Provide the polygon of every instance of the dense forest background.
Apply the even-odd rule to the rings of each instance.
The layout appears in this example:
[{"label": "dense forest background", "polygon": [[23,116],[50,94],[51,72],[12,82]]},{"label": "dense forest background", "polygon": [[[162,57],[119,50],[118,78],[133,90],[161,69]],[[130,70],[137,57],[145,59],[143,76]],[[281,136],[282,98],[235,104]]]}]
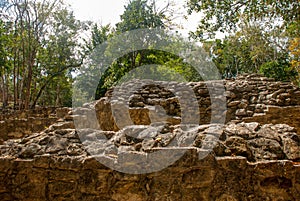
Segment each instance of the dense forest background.
[{"label": "dense forest background", "polygon": [[[93,62],[85,62],[89,55],[96,47],[113,37],[124,32],[142,28],[160,28],[168,30],[175,30],[180,28],[174,21],[177,15],[171,3],[159,9],[155,0],[130,0],[125,7],[125,11],[120,17],[121,21],[114,25],[105,25],[87,21],[80,21],[75,18],[71,8],[62,0],[0,0],[0,91],[2,108],[12,107],[16,109],[28,109],[37,106],[72,106],[72,94],[79,94],[91,98],[96,96],[85,91],[91,85],[80,77],[93,67]],[[300,0],[287,0],[283,1],[267,0],[253,0],[249,1],[233,0],[216,1],[212,0],[186,0],[186,16],[195,12],[202,13],[202,17],[194,31],[190,33],[190,40],[201,42],[204,48],[210,56],[224,78],[230,78],[242,73],[259,73],[283,81],[291,81],[299,85],[300,61]],[[160,65],[162,69],[171,69],[183,75],[187,81],[197,81],[201,79],[193,67],[185,63],[182,58],[165,52],[153,50],[144,50],[132,52],[114,61],[107,70],[103,71],[99,81],[96,97],[100,97],[112,86],[129,71],[139,66],[155,63]],[[224,33],[224,39],[215,39],[215,35],[220,32]],[[74,82],[85,82],[80,84],[81,88],[71,87]]]}]

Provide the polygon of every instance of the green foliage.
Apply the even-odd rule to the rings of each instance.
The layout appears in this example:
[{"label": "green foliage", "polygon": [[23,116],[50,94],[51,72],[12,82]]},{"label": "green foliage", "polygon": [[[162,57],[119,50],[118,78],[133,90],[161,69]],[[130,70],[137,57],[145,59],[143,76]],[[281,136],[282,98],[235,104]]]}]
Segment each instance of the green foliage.
[{"label": "green foliage", "polygon": [[143,0],[131,0],[125,8],[125,9],[124,13],[120,16],[121,18],[121,22],[116,24],[116,31],[119,33],[123,33],[123,32],[137,29],[150,28],[164,28],[165,26],[163,19],[165,18],[165,14],[163,13],[158,13],[155,9],[155,1]]},{"label": "green foliage", "polygon": [[[160,79],[166,79],[167,76],[170,79],[176,77],[179,72],[186,80],[190,81],[199,79],[194,69],[188,65],[184,64],[183,60],[178,57],[167,52],[151,49],[147,49],[145,50],[138,50],[132,51],[115,60],[106,71],[102,72],[96,93],[96,99],[98,99],[106,93],[107,89],[113,86],[121,79],[130,72],[134,70],[137,73],[135,69],[142,66],[146,66],[151,64],[155,64],[160,67],[154,68],[147,68],[147,70],[152,72],[143,72],[142,68],[138,70],[141,75],[154,75],[152,74],[160,75]],[[164,21],[168,18],[165,14],[164,11],[158,12],[155,6],[155,1],[139,0],[132,0],[125,6],[125,10],[121,17],[121,22],[116,25],[116,30],[115,35],[128,31],[139,29],[152,28],[168,28]],[[146,35],[139,38],[131,39],[137,43],[141,42],[142,43],[146,42],[147,44],[156,43],[152,36],[147,36],[147,32]],[[105,53],[108,54],[123,45],[119,40],[117,44],[108,40],[108,46]],[[132,50],[136,44],[132,44]],[[176,44],[175,46],[169,48],[176,48]],[[94,30],[95,33],[100,31]],[[98,34],[93,34],[91,35],[95,36]]]},{"label": "green foliage", "polygon": [[[198,73],[192,66],[184,63],[183,59],[166,51],[158,50],[154,48],[160,36],[149,35],[146,31],[144,35],[132,35],[127,38],[126,37],[118,39],[119,35],[125,32],[139,29],[166,28],[168,27],[169,20],[165,12],[167,8],[160,11],[156,11],[155,1],[145,0],[132,0],[125,6],[125,10],[121,17],[121,22],[116,25],[116,29],[113,33],[109,26],[100,26],[94,25],[91,31],[92,38],[90,47],[93,53],[89,59],[89,62],[80,69],[80,72],[75,81],[76,85],[75,89],[88,100],[92,98],[98,99],[103,96],[109,88],[116,85],[121,80],[132,78],[141,78],[168,80],[197,81],[201,79]],[[100,65],[106,68],[108,66],[107,70],[99,69],[99,65],[103,62],[100,58],[106,54],[108,58],[113,57],[114,53],[120,48],[124,48],[125,53],[118,58],[113,58],[113,61],[105,65]],[[184,45],[181,39],[170,36],[163,36],[168,38],[172,38],[172,44],[164,48],[172,50],[180,47]],[[139,49],[135,50],[139,43],[143,44],[146,43],[148,47],[153,47],[153,48],[141,50]],[[90,88],[95,85],[95,80],[98,80],[96,91]],[[97,46],[104,44],[103,48],[98,49]],[[129,44],[128,41],[135,41]],[[79,102],[79,98],[74,97]],[[99,75],[98,79],[94,76]]]},{"label": "green foliage", "polygon": [[3,70],[8,70],[11,64],[10,63],[8,59],[8,58],[10,55],[9,49],[12,44],[12,36],[10,32],[8,24],[3,21],[0,18],[0,64],[1,70],[0,68],[0,74],[1,76],[3,72],[1,72]]},{"label": "green foliage", "polygon": [[2,103],[3,107],[5,107],[9,105],[9,97],[10,79],[10,75],[12,72],[12,62],[10,58],[11,54],[11,50],[13,45],[12,40],[13,35],[12,37],[11,29],[9,23],[7,23],[0,19],[0,93],[2,96]]},{"label": "green foliage", "polygon": [[289,45],[290,56],[291,64],[293,69],[298,72],[298,75],[295,81],[300,87],[300,20],[299,20],[289,25],[288,30],[287,30],[289,34],[291,37]]},{"label": "green foliage", "polygon": [[213,38],[217,31],[226,32],[233,32],[237,30],[241,21],[245,20],[249,22],[252,21],[261,21],[265,19],[268,21],[273,22],[277,20],[283,20],[284,26],[288,26],[292,22],[299,20],[300,16],[299,14],[300,6],[300,2],[297,0],[287,0],[283,1],[271,0],[253,0],[249,1],[231,0],[216,1],[214,0],[188,0],[189,13],[196,12],[202,12],[204,17],[201,20],[197,30],[194,34],[195,37],[206,38],[204,37]]},{"label": "green foliage", "polygon": [[[206,1],[192,0],[187,1],[189,13],[198,12],[203,14],[196,31],[190,34],[193,38],[198,38],[206,44],[211,52],[213,59],[221,72],[224,73],[224,77],[236,76],[237,74],[245,72],[254,73],[264,72],[264,74],[275,78],[278,80],[289,80],[293,79],[294,71],[290,70],[289,62],[293,63],[294,69],[297,69],[299,48],[297,45],[297,38],[299,38],[300,2],[296,0],[279,1],[271,0],[264,1],[258,0],[248,1],[228,0],[222,1],[204,0]],[[225,33],[227,37],[223,40],[211,41],[220,32]]]},{"label": "green foliage", "polygon": [[259,73],[259,67],[263,64],[277,59],[283,55],[278,49],[277,45],[270,45],[265,39],[261,30],[256,27],[247,27],[247,29],[243,29],[237,32],[233,35],[226,37],[222,40],[218,39],[214,41],[205,42],[205,47],[207,51],[210,51],[214,62],[224,77],[229,77],[236,76],[242,73]]},{"label": "green foliage", "polygon": [[[96,99],[98,99],[104,95],[108,89],[118,83],[119,79],[120,80],[130,72],[137,73],[130,75],[134,78],[137,77],[140,79],[151,79],[156,80],[156,79],[169,81],[170,80],[178,80],[190,82],[191,81],[197,81],[201,80],[199,73],[191,66],[185,63],[184,63],[183,59],[176,55],[174,55],[168,52],[157,50],[141,50],[130,53],[116,60],[103,74],[99,82],[96,94]],[[151,68],[147,68],[148,65],[154,65]],[[135,69],[141,67],[141,68],[137,70]],[[155,76],[156,77],[150,77],[148,76]]]},{"label": "green foliage", "polygon": [[275,80],[282,81],[292,81],[296,78],[297,74],[297,72],[293,69],[292,68],[290,63],[286,58],[282,58],[279,60],[271,61],[261,65],[260,69],[260,73],[267,77],[274,78]]},{"label": "green foliage", "polygon": [[52,80],[49,84],[45,87],[43,95],[40,98],[38,103],[42,106],[50,106],[48,105],[57,106],[61,106],[72,107],[72,84],[73,80],[71,76],[69,75],[62,75],[54,78]]},{"label": "green foliage", "polygon": [[[66,9],[62,9],[57,11],[53,17],[52,30],[48,37],[44,40],[45,46],[40,51],[40,53],[37,58],[40,62],[40,71],[44,72],[43,76],[39,76],[38,82],[37,93],[34,100],[33,105],[41,103],[44,105],[45,101],[39,101],[40,97],[43,100],[45,95],[49,105],[64,106],[71,106],[71,77],[66,75],[69,73],[75,68],[80,67],[82,62],[80,57],[84,57],[81,52],[78,52],[81,48],[78,42],[80,27],[80,23],[75,18],[72,12]],[[48,94],[52,94],[51,98]]]},{"label": "green foliage", "polygon": [[[73,89],[73,93],[74,93],[73,97],[75,103],[79,104],[84,102],[85,101],[81,100],[81,97],[86,97],[86,99],[91,100],[95,97],[95,90],[92,89],[92,87],[98,84],[94,82],[100,79],[96,76],[99,75],[99,70],[98,66],[99,64],[98,57],[96,53],[97,51],[97,47],[108,40],[113,35],[111,27],[109,25],[103,26],[98,26],[97,24],[93,24],[91,30],[90,28],[91,34],[91,41],[87,43],[87,48],[88,48],[90,52],[94,52],[94,54],[94,58],[92,53],[91,56],[80,68],[77,73],[79,74],[75,77],[75,79]],[[105,72],[101,72],[102,76],[106,77],[106,73]],[[91,89],[91,90],[87,90],[87,89]],[[101,53],[98,54],[102,54],[102,51]]]},{"label": "green foliage", "polygon": [[[155,50],[155,44],[159,36],[154,36],[147,34],[119,40],[110,40],[125,32],[138,29],[171,28],[173,12],[169,13],[168,6],[161,10],[157,9],[155,0],[130,0],[126,6],[120,22],[116,24],[116,28],[112,29],[110,25],[102,26],[88,22],[86,23],[78,21],[63,0],[36,1],[32,0],[24,1],[6,0],[0,2],[0,92],[3,106],[7,106],[9,101],[13,101],[14,106],[26,109],[30,106],[43,105],[70,106],[72,93],[74,98],[84,96],[89,100],[103,96],[107,89],[117,84],[121,80],[137,77],[142,78],[188,81],[197,81],[201,80],[199,73],[189,64],[179,56],[171,53],[173,49],[180,49],[188,45],[181,37],[168,36],[173,41],[165,47],[165,51]],[[300,17],[299,12],[300,4],[298,0],[277,1],[269,0],[237,1],[187,0],[188,12],[201,12],[203,16],[196,31],[191,34],[192,37],[200,39],[221,73],[226,77],[236,76],[241,73],[248,72],[262,73],[266,76],[285,81],[299,79],[299,27]],[[99,55],[105,54],[109,57],[113,56],[116,50],[127,47],[124,54],[107,64],[107,69],[99,69]],[[226,32],[226,37],[220,41],[213,38],[219,32]],[[139,50],[135,49],[138,43],[148,45],[151,49]],[[81,34],[83,30],[90,31],[91,35],[90,39],[84,39]],[[201,54],[190,55],[195,59],[201,60]],[[86,61],[83,65],[86,54],[94,53]],[[105,43],[105,51],[96,49]],[[127,41],[135,41],[129,48]],[[72,87],[73,82],[82,88]],[[97,85],[97,89],[87,90]],[[71,77],[76,72],[76,79]]]},{"label": "green foliage", "polygon": [[[49,104],[59,106],[67,104],[70,105],[70,101],[64,101],[63,98],[70,98],[71,84],[69,73],[73,70],[81,65],[85,52],[80,43],[80,35],[81,24],[67,7],[62,0],[40,1],[28,0],[30,1],[20,1],[8,0],[6,5],[1,8],[0,22],[0,40],[1,68],[10,69],[4,72],[1,70],[3,83],[0,89],[5,92],[3,97],[10,97],[10,101],[14,101],[14,106],[27,109],[33,107],[37,104]],[[5,26],[9,25],[9,29],[3,31],[3,22]]]},{"label": "green foliage", "polygon": [[91,49],[93,49],[100,45],[104,42],[108,40],[112,35],[110,32],[111,32],[111,28],[110,25],[102,26],[100,26],[99,28],[97,24],[93,24],[92,29],[92,42]]}]

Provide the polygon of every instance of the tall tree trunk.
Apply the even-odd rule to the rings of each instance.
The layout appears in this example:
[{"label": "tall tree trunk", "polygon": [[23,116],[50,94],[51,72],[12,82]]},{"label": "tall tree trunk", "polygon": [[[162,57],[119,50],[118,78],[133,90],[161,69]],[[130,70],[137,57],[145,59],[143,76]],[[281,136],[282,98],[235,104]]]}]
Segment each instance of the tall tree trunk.
[{"label": "tall tree trunk", "polygon": [[1,75],[1,81],[0,90],[2,97],[2,104],[3,108],[5,108],[4,101],[5,97],[4,99],[4,86],[3,75]]},{"label": "tall tree trunk", "polygon": [[60,92],[61,94],[60,86],[61,85],[57,84],[56,91],[56,101],[55,105],[56,107],[60,107],[61,105]]},{"label": "tall tree trunk", "polygon": [[16,78],[17,80],[16,68],[17,64],[16,66],[16,51],[14,51],[13,66],[13,101],[14,109],[16,108],[17,102],[17,89]]},{"label": "tall tree trunk", "polygon": [[2,104],[3,108],[6,108],[8,105],[8,96],[7,91],[8,87],[7,86],[7,82],[6,77],[4,72],[3,75],[1,76],[1,80],[2,82],[1,83],[2,87],[1,85],[2,91]]},{"label": "tall tree trunk", "polygon": [[[25,97],[26,90],[25,86],[27,86],[27,79],[24,78],[28,77],[26,75],[27,71],[26,64],[26,59],[25,42],[23,37],[22,42],[22,66],[21,64],[22,70],[21,68],[22,73],[20,87],[20,109],[24,109],[25,107],[25,101],[26,95]],[[22,27],[22,24],[21,25]]]},{"label": "tall tree trunk", "polygon": [[7,75],[9,74],[5,75],[6,85],[5,86],[6,90],[5,88],[6,93],[5,102],[6,106],[10,105],[9,104],[9,77],[8,79],[9,75]]},{"label": "tall tree trunk", "polygon": [[42,93],[46,87],[46,85],[47,87],[51,80],[53,79],[48,79],[42,86],[38,92],[35,98],[31,107],[34,108],[35,108],[36,105],[38,101],[42,94]]},{"label": "tall tree trunk", "polygon": [[30,64],[28,67],[28,73],[27,77],[26,90],[25,98],[24,107],[25,110],[28,110],[30,105],[31,87],[32,79],[32,67]]},{"label": "tall tree trunk", "polygon": [[21,109],[20,105],[21,103],[20,98],[21,90],[20,92],[21,87],[20,74],[20,52],[21,51],[17,50],[17,63],[16,61],[17,66],[16,79],[16,92],[15,90],[16,96],[16,106],[19,108],[17,109]]}]

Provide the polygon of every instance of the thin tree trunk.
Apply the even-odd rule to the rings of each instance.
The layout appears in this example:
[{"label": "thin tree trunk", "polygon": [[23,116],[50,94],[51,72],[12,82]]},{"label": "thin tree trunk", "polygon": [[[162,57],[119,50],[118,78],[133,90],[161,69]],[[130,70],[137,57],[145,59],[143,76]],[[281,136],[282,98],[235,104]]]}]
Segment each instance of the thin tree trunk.
[{"label": "thin tree trunk", "polygon": [[7,85],[6,77],[4,73],[3,74],[1,77],[2,82],[1,86],[2,85],[1,89],[2,87],[2,104],[3,108],[6,108],[8,106],[8,102],[7,89],[8,88]]},{"label": "thin tree trunk", "polygon": [[24,109],[27,110],[29,109],[30,101],[31,90],[32,76],[32,66],[30,66],[32,65],[28,66],[28,73],[26,87],[25,101],[24,105]]},{"label": "thin tree trunk", "polygon": [[17,102],[17,96],[16,81],[17,78],[16,73],[16,52],[14,51],[13,66],[13,101],[14,109],[15,109]]},{"label": "thin tree trunk", "polygon": [[72,65],[66,66],[59,71],[53,74],[47,79],[38,92],[35,98],[31,107],[34,108],[36,105],[39,99],[42,94],[42,93],[48,85],[55,77],[59,76],[65,72],[65,70],[66,70],[72,67],[74,68],[78,68],[79,67],[83,64],[83,60],[80,61],[82,62]]},{"label": "thin tree trunk", "polygon": [[27,85],[27,79],[25,79],[26,77],[26,61],[25,63],[26,59],[25,54],[26,54],[25,47],[25,42],[23,38],[22,40],[22,78],[20,86],[20,97],[21,95],[20,99],[21,99],[20,105],[20,109],[24,109],[25,107],[25,96],[26,90],[25,86]]},{"label": "thin tree trunk", "polygon": [[42,86],[38,92],[35,98],[31,107],[34,108],[35,108],[35,107],[37,103],[37,102],[41,96],[42,94],[42,93],[46,87],[51,82],[54,77],[55,76],[51,77],[49,77],[51,78],[47,80]]},{"label": "thin tree trunk", "polygon": [[57,84],[56,91],[56,101],[55,105],[56,107],[60,107],[61,105],[60,94],[61,90],[60,92],[60,86],[61,85]]},{"label": "thin tree trunk", "polygon": [[3,75],[1,75],[1,83],[0,87],[2,94],[2,107],[5,108],[4,101],[5,97],[4,99],[4,86]]},{"label": "thin tree trunk", "polygon": [[7,74],[6,77],[6,97],[7,105],[9,105],[9,83],[10,85],[9,80],[9,76],[11,75]]}]

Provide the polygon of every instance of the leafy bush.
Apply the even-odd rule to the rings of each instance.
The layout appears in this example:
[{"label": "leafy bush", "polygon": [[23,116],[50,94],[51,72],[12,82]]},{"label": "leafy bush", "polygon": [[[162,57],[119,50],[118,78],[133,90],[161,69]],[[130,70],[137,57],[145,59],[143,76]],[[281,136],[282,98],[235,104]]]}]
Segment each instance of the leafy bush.
[{"label": "leafy bush", "polygon": [[292,81],[296,79],[297,75],[297,74],[296,70],[294,70],[289,62],[285,59],[279,59],[281,60],[276,60],[262,64],[260,68],[260,73],[261,73],[265,76],[271,78],[273,78],[278,81]]}]

